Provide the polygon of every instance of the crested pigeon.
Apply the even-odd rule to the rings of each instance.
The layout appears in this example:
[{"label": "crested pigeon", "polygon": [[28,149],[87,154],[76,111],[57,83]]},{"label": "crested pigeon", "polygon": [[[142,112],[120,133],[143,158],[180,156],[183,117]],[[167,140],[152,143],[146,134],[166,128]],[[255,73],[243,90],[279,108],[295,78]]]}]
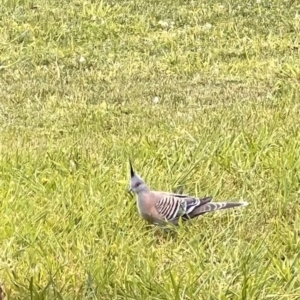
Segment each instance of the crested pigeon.
[{"label": "crested pigeon", "polygon": [[248,202],[218,202],[212,203],[212,197],[197,198],[186,195],[179,194],[159,191],[152,191],[141,177],[133,170],[131,162],[130,160],[130,173],[131,177],[129,190],[137,194],[137,206],[139,213],[142,217],[144,219],[150,223],[158,225],[166,225],[168,222],[174,225],[178,225],[179,219],[185,220],[192,219],[200,215],[210,212],[218,210],[247,206]]}]

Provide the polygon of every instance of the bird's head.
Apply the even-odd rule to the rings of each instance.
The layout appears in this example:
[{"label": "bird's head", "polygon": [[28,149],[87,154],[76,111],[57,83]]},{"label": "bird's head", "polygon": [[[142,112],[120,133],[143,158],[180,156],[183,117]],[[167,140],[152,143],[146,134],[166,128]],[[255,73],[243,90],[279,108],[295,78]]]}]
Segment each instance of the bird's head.
[{"label": "bird's head", "polygon": [[142,191],[149,190],[149,189],[145,182],[139,175],[135,173],[132,167],[131,161],[129,159],[130,169],[130,174],[131,178],[130,179],[130,186],[129,191],[133,191],[133,192],[138,194],[138,193]]}]

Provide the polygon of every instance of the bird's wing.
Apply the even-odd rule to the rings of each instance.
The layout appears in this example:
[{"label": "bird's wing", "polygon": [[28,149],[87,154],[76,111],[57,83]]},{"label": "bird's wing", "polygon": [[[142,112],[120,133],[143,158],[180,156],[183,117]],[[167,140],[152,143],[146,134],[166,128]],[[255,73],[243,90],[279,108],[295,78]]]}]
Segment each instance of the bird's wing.
[{"label": "bird's wing", "polygon": [[170,194],[166,194],[156,203],[155,207],[158,213],[165,219],[170,222],[175,221],[180,217],[183,217],[184,219],[188,219],[190,214],[192,213],[194,209],[207,203],[213,199],[211,197],[207,197],[202,199],[200,199],[189,197],[177,197]]}]

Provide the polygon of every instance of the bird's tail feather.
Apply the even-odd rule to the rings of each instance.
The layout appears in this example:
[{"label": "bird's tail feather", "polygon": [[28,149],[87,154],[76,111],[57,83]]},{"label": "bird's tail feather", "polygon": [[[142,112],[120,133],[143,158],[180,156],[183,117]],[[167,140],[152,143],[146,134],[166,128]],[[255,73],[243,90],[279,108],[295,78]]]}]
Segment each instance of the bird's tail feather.
[{"label": "bird's tail feather", "polygon": [[202,214],[203,214],[214,211],[219,210],[227,209],[237,207],[241,207],[246,206],[249,204],[246,202],[210,202],[195,208],[190,214],[189,217],[192,218],[193,218]]}]

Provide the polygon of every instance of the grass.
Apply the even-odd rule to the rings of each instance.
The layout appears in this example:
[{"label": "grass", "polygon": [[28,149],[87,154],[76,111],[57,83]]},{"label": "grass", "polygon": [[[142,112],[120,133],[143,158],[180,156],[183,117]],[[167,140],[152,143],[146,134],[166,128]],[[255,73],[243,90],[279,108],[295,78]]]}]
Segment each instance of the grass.
[{"label": "grass", "polygon": [[[0,173],[0,244],[0,281],[8,299],[274,299],[300,299],[299,257],[300,211],[300,150],[299,146],[300,80],[300,7],[297,1],[268,0],[185,1],[179,0],[153,1],[53,1],[3,0],[0,9]],[[129,183],[128,160],[129,155],[137,172],[145,178],[152,188],[189,193],[199,196],[213,195],[217,201],[228,199],[246,199],[251,205],[243,209],[211,214],[185,224],[176,230],[176,235],[166,235],[156,228],[148,228],[138,215],[134,200],[126,191]]]}]

